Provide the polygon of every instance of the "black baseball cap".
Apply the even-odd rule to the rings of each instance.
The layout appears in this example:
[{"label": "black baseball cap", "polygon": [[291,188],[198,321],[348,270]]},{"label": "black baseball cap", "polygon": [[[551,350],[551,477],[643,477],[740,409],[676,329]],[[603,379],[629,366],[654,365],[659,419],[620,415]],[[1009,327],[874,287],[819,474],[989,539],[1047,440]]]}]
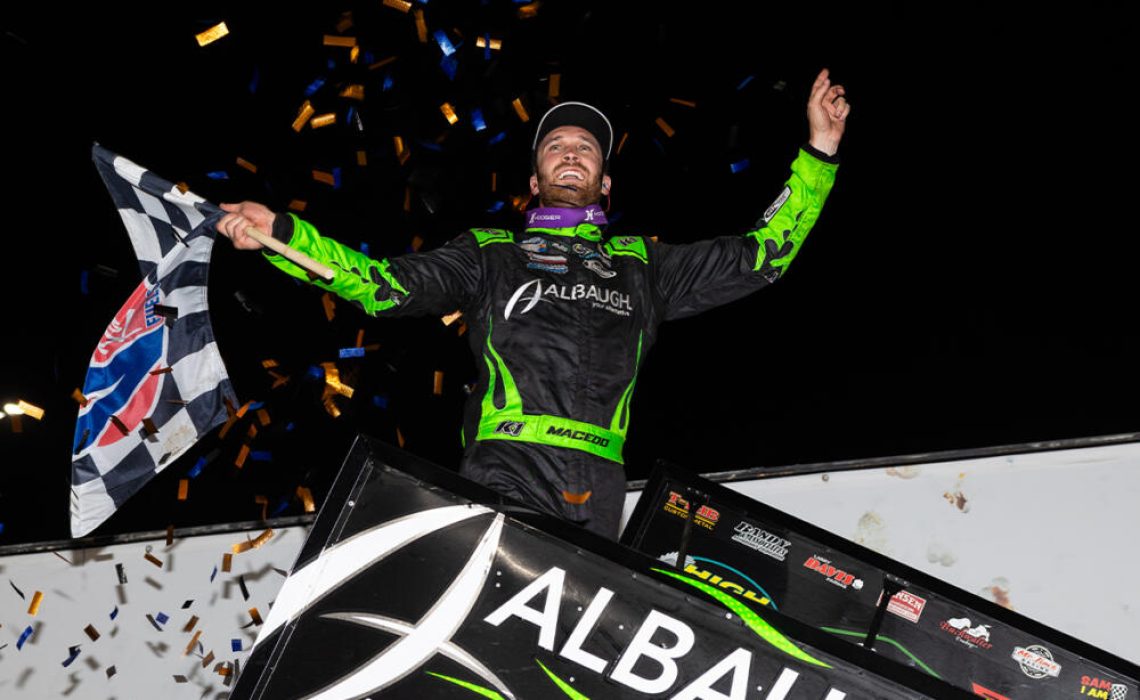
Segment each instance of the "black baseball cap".
[{"label": "black baseball cap", "polygon": [[607,117],[597,108],[582,102],[569,101],[557,104],[546,112],[539,122],[532,145],[532,161],[537,163],[537,147],[547,134],[557,128],[564,126],[575,126],[585,129],[594,136],[604,154],[603,163],[608,162],[613,142],[613,129]]}]

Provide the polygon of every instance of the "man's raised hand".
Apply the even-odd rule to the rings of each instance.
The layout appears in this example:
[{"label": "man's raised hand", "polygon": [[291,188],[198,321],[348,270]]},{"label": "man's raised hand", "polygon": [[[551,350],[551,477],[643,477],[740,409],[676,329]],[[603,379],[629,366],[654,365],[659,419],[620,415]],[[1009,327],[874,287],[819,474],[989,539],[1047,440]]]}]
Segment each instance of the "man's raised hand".
[{"label": "man's raised hand", "polygon": [[813,84],[807,107],[810,134],[809,143],[815,148],[829,155],[833,155],[837,152],[839,144],[844,132],[846,119],[850,112],[850,106],[845,98],[846,90],[842,85],[832,85],[829,76],[829,69],[823,68]]}]

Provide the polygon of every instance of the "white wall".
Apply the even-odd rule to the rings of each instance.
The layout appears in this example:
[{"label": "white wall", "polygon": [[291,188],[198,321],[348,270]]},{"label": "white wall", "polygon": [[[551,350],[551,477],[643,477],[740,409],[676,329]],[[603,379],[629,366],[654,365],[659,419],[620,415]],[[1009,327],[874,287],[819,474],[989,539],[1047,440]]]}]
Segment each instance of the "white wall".
[{"label": "white wall", "polygon": [[[137,700],[141,698],[171,700],[227,697],[229,690],[213,667],[219,662],[244,662],[257,632],[248,610],[256,607],[263,620],[284,579],[273,568],[289,570],[304,540],[305,528],[297,526],[274,530],[271,538],[260,547],[233,555],[230,573],[222,572],[223,553],[232,552],[232,545],[257,537],[262,530],[176,539],[169,548],[163,539],[60,552],[68,561],[50,552],[0,557],[0,647],[0,686],[0,698],[7,700],[52,698]],[[36,590],[44,593],[37,615],[31,616],[27,610]],[[163,612],[170,618],[159,631],[146,618]],[[199,629],[202,648],[185,655],[186,647]],[[20,650],[15,645],[28,625],[35,631]],[[68,668],[61,666],[75,644],[81,651]],[[123,564],[128,583],[120,585],[115,564]],[[83,630],[90,623],[101,636],[93,642]],[[215,658],[208,668],[202,669],[201,658],[213,650]],[[195,614],[199,619],[192,632],[182,630]],[[160,568],[144,558],[148,550],[163,564]],[[238,578],[243,576],[250,599],[244,600]],[[239,640],[241,652],[231,651],[233,639]],[[108,679],[106,669],[114,665],[116,674]],[[118,606],[118,617],[112,621],[108,616]],[[176,682],[175,675],[185,676],[186,683]],[[209,580],[215,566],[219,569],[213,581]],[[22,590],[23,600],[12,587]]]},{"label": "white wall", "polygon": [[[1140,446],[1134,443],[926,464],[732,482],[724,485],[968,591],[1007,605],[1015,611],[1135,663],[1140,663],[1140,549]],[[627,519],[637,494],[631,494],[626,506]]]}]

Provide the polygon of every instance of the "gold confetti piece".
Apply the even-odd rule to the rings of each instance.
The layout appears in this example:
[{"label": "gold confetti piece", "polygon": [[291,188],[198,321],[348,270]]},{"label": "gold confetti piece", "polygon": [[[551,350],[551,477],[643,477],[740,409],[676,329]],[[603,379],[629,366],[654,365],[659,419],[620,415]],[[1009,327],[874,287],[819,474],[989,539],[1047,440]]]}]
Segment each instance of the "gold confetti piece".
[{"label": "gold confetti piece", "polygon": [[672,102],[684,106],[692,108],[696,108],[698,104],[694,101],[686,100],[679,98],[670,98],[670,102]]},{"label": "gold confetti piece", "polygon": [[467,329],[467,325],[465,322],[461,322],[457,329],[457,335],[462,336],[466,333]]},{"label": "gold confetti piece", "polygon": [[365,332],[363,328],[359,328],[356,338],[356,342],[354,347],[358,348],[363,346],[364,336]]},{"label": "gold confetti piece", "polygon": [[157,427],[154,423],[152,419],[148,417],[143,419],[143,423],[144,429],[147,435],[152,435],[158,433],[159,431]]},{"label": "gold confetti piece", "polygon": [[258,433],[258,430],[256,425],[251,424],[247,431],[247,439],[251,439],[255,438]]},{"label": "gold confetti piece", "polygon": [[249,609],[249,613],[255,625],[261,625],[262,621],[261,617],[256,607]]},{"label": "gold confetti piece", "polygon": [[520,120],[525,123],[529,121],[529,116],[521,101],[521,98],[515,98],[512,102],[513,107]]},{"label": "gold confetti piece", "polygon": [[360,46],[353,46],[350,50],[349,59],[350,57],[350,63],[354,64],[358,63],[359,58],[360,54]]},{"label": "gold confetti piece", "polygon": [[[111,415],[110,418],[111,421],[115,426],[123,435],[127,435],[130,431],[122,420],[115,415]],[[20,416],[13,416],[14,421]]]},{"label": "gold confetti piece", "polygon": [[427,43],[427,30],[426,23],[423,11],[420,9],[415,10],[415,20],[417,32],[417,37],[420,43]]},{"label": "gold confetti piece", "polygon": [[442,395],[443,391],[443,379],[444,373],[441,371],[437,370],[434,372],[433,389],[433,395]]},{"label": "gold confetti piece", "polygon": [[256,414],[258,419],[259,424],[264,427],[270,425],[271,419],[269,412],[266,409],[262,408],[258,409]]},{"label": "gold confetti piece", "polygon": [[241,157],[236,158],[237,165],[247,170],[252,173],[256,174],[257,170],[257,166],[249,161]]},{"label": "gold confetti piece", "polygon": [[278,373],[270,371],[270,375],[274,378],[275,382],[271,385],[271,389],[275,389],[286,384],[290,381],[290,377],[286,375],[282,375]]},{"label": "gold confetti piece", "polygon": [[358,150],[356,153],[357,159],[357,165],[360,167],[367,167],[367,156],[366,151],[362,150]]},{"label": "gold confetti piece", "polygon": [[192,616],[188,621],[184,627],[182,631],[187,633],[193,630],[197,623],[199,619],[197,616]]},{"label": "gold confetti piece", "polygon": [[446,315],[441,318],[442,321],[445,326],[449,326],[450,325],[462,317],[462,311],[458,310]]},{"label": "gold confetti piece", "polygon": [[28,610],[28,614],[33,616],[37,615],[41,603],[43,598],[43,595],[41,591],[36,591],[33,595]]},{"label": "gold confetti piece", "polygon": [[370,344],[363,346],[363,347],[366,352],[374,352],[380,349],[380,343],[374,343]]},{"label": "gold confetti piece", "polygon": [[493,192],[497,191],[497,172],[492,171],[491,176],[491,191]]},{"label": "gold confetti piece", "polygon": [[222,563],[222,571],[226,573],[231,572],[232,564],[232,553],[224,553]]},{"label": "gold confetti piece", "polygon": [[346,86],[341,92],[339,96],[359,100],[364,100],[364,86],[360,84],[354,84]]},{"label": "gold confetti piece", "polygon": [[559,97],[560,91],[560,81],[561,75],[558,73],[554,73],[549,76],[548,87],[548,97],[552,99]]},{"label": "gold confetti piece", "polygon": [[536,1],[519,7],[517,13],[520,19],[527,19],[535,17],[540,6],[541,2]]},{"label": "gold confetti piece", "polygon": [[240,419],[244,417],[248,410],[251,406],[253,402],[251,401],[247,401],[236,411],[235,416]]},{"label": "gold confetti piece", "polygon": [[184,656],[188,656],[193,650],[197,643],[201,635],[202,630],[197,630],[191,639],[184,652]]},{"label": "gold confetti piece", "polygon": [[72,393],[71,396],[81,407],[85,407],[88,403],[88,399],[83,395],[79,388],[75,388]]},{"label": "gold confetti piece", "polygon": [[36,420],[41,420],[44,414],[44,409],[29,403],[21,399],[17,401],[17,407],[26,415]]},{"label": "gold confetti piece", "polygon": [[213,661],[215,657],[214,652],[211,650],[207,655],[207,656],[203,658],[202,663],[202,668],[206,668]]},{"label": "gold confetti piece", "polygon": [[223,426],[219,431],[219,439],[224,439],[231,427],[235,424],[238,419],[236,415],[231,415]]},{"label": "gold confetti piece", "polygon": [[440,107],[442,113],[449,123],[453,125],[458,122],[458,118],[451,104],[445,101]]},{"label": "gold confetti piece", "polygon": [[406,186],[405,191],[405,196],[403,204],[403,208],[405,212],[410,212],[411,206],[411,188]]},{"label": "gold confetti piece", "polygon": [[323,40],[323,45],[328,46],[343,47],[350,48],[356,46],[356,41],[355,37],[328,35],[324,35]]},{"label": "gold confetti piece", "polygon": [[412,3],[406,0],[383,0],[383,5],[387,6],[405,13],[409,12],[412,7]]},{"label": "gold confetti piece", "polygon": [[246,444],[243,444],[234,462],[235,466],[240,469],[243,468],[245,460],[246,460],[250,452],[250,446]]},{"label": "gold confetti piece", "polygon": [[[490,50],[501,50],[501,39],[490,39]],[[485,36],[479,36],[476,40],[476,46],[479,48],[487,48],[487,41]]]},{"label": "gold confetti piece", "polygon": [[166,531],[166,539],[165,543],[168,547],[172,545],[174,540],[174,525],[169,525]]},{"label": "gold confetti piece", "polygon": [[96,628],[92,624],[88,624],[83,630],[92,641],[96,641],[99,639],[100,635]]},{"label": "gold confetti piece", "polygon": [[295,131],[299,133],[315,112],[315,110],[309,101],[305,100],[293,122],[292,127]]},{"label": "gold confetti piece", "polygon": [[262,361],[262,367],[268,369],[277,367],[280,365],[275,359],[269,358]]},{"label": "gold confetti piece", "polygon": [[326,113],[321,115],[315,116],[310,120],[310,126],[314,129],[334,124],[336,121],[336,113]]},{"label": "gold confetti piece", "polygon": [[194,35],[200,47],[203,47],[229,34],[229,31],[224,21],[202,32]]},{"label": "gold confetti piece", "polygon": [[297,486],[296,493],[303,503],[303,508],[305,513],[310,513],[315,512],[315,504],[310,489],[302,486]]},{"label": "gold confetti piece", "polygon": [[664,132],[666,136],[671,138],[675,134],[674,129],[661,117],[657,117],[655,122],[660,129]]},{"label": "gold confetti piece", "polygon": [[336,185],[335,175],[329,172],[317,170],[313,170],[312,173],[313,179],[319,182],[332,186]]},{"label": "gold confetti piece", "polygon": [[171,367],[165,367],[165,368],[154,370],[148,373],[152,376],[155,376],[163,374],[171,373],[174,369]]},{"label": "gold confetti piece", "polygon": [[353,388],[342,383],[339,377],[339,371],[335,364],[331,362],[321,363],[321,365],[325,370],[326,385],[334,392],[345,396],[348,398],[352,398],[354,392]]},{"label": "gold confetti piece", "polygon": [[180,675],[173,675],[175,682],[181,684],[189,682],[186,676]]},{"label": "gold confetti piece", "polygon": [[396,155],[398,156],[403,153],[405,149],[405,145],[403,140],[401,136],[397,135],[393,135],[393,143]]},{"label": "gold confetti piece", "polygon": [[406,164],[410,157],[410,149],[402,152],[398,157],[399,164],[402,165]]},{"label": "gold confetti piece", "polygon": [[619,142],[616,152],[619,155],[629,135],[629,132],[624,132]]},{"label": "gold confetti piece", "polygon": [[353,25],[353,16],[351,11],[345,11],[337,22],[336,27],[337,32],[343,33]]},{"label": "gold confetti piece", "polygon": [[162,568],[163,562],[152,554],[148,552],[145,554],[144,558],[159,568]]},{"label": "gold confetti piece", "polygon": [[[260,519],[264,522],[267,518],[267,512],[269,501],[268,497],[261,495],[257,495],[254,499],[255,503],[262,506],[261,515]],[[253,547],[252,543],[250,543],[250,547]]]},{"label": "gold confetti piece", "polygon": [[405,440],[403,434],[397,426],[396,430],[397,442],[399,447],[402,448],[405,446]]},{"label": "gold confetti piece", "polygon": [[178,500],[183,501],[187,500],[188,494],[189,479],[182,479],[179,481],[178,492]]},{"label": "gold confetti piece", "polygon": [[397,56],[391,56],[369,65],[369,70],[375,70],[385,66],[393,62],[397,59]]},{"label": "gold confetti piece", "polygon": [[331,294],[326,292],[323,295],[321,299],[323,308],[328,321],[333,321],[335,316],[335,302]]},{"label": "gold confetti piece", "polygon": [[289,202],[288,209],[294,211],[301,212],[305,211],[307,206],[307,202],[303,200],[298,200],[294,199]]},{"label": "gold confetti piece", "polygon": [[334,418],[338,418],[341,416],[341,412],[333,400],[332,396],[328,396],[324,398],[323,404],[326,410],[326,412]]}]

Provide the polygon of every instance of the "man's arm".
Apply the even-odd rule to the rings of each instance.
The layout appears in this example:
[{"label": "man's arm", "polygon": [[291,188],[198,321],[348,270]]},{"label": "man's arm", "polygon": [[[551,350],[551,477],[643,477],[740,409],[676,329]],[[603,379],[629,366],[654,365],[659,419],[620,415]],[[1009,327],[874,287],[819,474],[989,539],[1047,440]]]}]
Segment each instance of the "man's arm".
[{"label": "man's arm", "polygon": [[293,215],[277,214],[255,201],[220,205],[228,213],[217,223],[217,229],[232,240],[237,249],[258,250],[262,246],[244,233],[247,226],[253,226],[272,233],[275,238],[333,269],[336,274],[331,282],[311,279],[307,271],[281,256],[265,251],[267,259],[275,266],[290,275],[332,292],[356,304],[369,315],[440,315],[467,307],[478,294],[481,277],[481,257],[478,252],[478,243],[473,235],[464,233],[438,249],[377,260],[320,234],[312,224]]}]

